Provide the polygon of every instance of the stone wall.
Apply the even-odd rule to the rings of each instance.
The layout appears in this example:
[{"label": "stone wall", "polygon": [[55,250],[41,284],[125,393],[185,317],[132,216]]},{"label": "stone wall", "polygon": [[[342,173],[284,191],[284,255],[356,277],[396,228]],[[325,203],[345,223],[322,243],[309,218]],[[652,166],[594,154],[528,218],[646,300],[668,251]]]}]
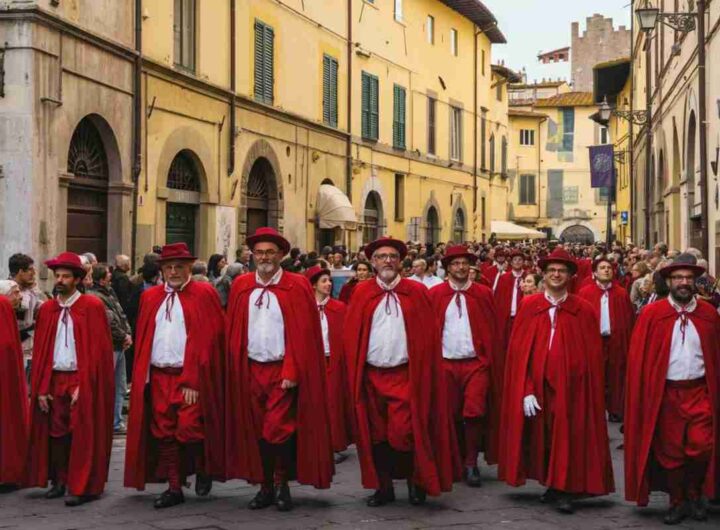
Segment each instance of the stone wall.
[{"label": "stone wall", "polygon": [[571,62],[573,90],[593,92],[593,68],[596,64],[607,61],[630,56],[631,32],[624,25],[615,30],[612,18],[606,18],[598,14],[586,18],[586,28],[581,37],[578,22],[572,24]]}]

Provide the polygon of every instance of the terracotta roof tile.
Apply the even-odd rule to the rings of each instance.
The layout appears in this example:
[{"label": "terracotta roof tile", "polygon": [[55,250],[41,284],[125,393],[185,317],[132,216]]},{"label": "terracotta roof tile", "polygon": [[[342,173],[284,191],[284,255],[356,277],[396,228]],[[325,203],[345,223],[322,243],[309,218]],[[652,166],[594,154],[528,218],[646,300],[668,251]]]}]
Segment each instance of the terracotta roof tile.
[{"label": "terracotta roof tile", "polygon": [[524,110],[516,109],[510,109],[508,113],[509,117],[515,117],[538,118],[548,118],[547,114],[536,112]]},{"label": "terracotta roof tile", "polygon": [[534,105],[535,108],[552,107],[564,107],[587,106],[594,106],[593,94],[590,92],[570,92],[566,93],[560,94],[548,98],[538,99]]}]

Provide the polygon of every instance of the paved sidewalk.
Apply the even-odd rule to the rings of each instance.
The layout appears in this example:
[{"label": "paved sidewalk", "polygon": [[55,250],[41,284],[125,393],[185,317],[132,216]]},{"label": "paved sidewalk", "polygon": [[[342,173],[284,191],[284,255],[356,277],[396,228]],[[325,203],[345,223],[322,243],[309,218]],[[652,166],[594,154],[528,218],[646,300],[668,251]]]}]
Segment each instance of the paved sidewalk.
[{"label": "paved sidewalk", "polygon": [[[215,485],[210,497],[197,499],[192,488],[186,491],[186,504],[159,512],[152,507],[153,497],[165,488],[154,484],[145,492],[123,489],[122,476],[125,439],[115,438],[111,468],[111,480],[103,499],[78,508],[66,508],[61,500],[47,501],[42,498],[43,491],[35,489],[0,496],[0,529],[16,528],[46,530],[59,530],[99,528],[112,530],[283,529],[344,528],[348,529],[485,528],[548,530],[559,528],[583,529],[662,528],[662,519],[666,506],[666,495],[653,495],[650,508],[640,510],[622,501],[621,451],[614,449],[622,440],[616,425],[611,425],[611,444],[618,492],[608,497],[581,502],[574,516],[562,515],[537,501],[544,488],[534,484],[516,490],[496,481],[494,468],[481,469],[486,482],[481,489],[472,489],[458,484],[452,493],[430,500],[425,507],[413,507],[408,504],[406,486],[396,481],[397,503],[373,510],[365,506],[364,499],[369,493],[360,487],[358,463],[354,453],[339,466],[332,489],[321,491],[306,487],[291,488],[297,508],[288,514],[279,513],[272,507],[258,512],[246,510],[246,506],[256,489],[238,481]],[[678,528],[720,528],[720,507],[713,507],[710,522],[701,524],[688,522]]]}]

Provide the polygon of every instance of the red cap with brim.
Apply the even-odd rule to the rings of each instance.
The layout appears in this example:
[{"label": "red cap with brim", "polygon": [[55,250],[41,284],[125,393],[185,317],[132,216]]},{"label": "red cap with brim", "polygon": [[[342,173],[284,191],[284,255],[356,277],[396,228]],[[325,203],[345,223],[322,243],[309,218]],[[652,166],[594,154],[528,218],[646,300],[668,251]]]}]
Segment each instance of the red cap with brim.
[{"label": "red cap with brim", "polygon": [[183,242],[163,245],[162,250],[157,262],[161,264],[170,261],[194,261],[198,258],[190,254],[187,244]]},{"label": "red cap with brim", "polygon": [[77,254],[70,252],[64,252],[52,259],[45,261],[45,264],[49,269],[54,270],[62,268],[80,272],[84,274],[85,270],[83,266],[80,258]]},{"label": "red cap with brim", "polygon": [[396,249],[400,255],[400,259],[404,259],[407,254],[407,247],[404,242],[390,237],[382,237],[366,245],[365,250],[364,250],[366,257],[371,258],[374,253],[380,248],[385,247],[391,247]]},{"label": "red cap with brim", "polygon": [[454,259],[461,258],[466,258],[470,261],[471,265],[476,263],[477,259],[477,256],[470,252],[465,246],[461,245],[455,245],[447,248],[444,256],[441,261],[443,266],[443,268],[447,269],[449,265]]},{"label": "red cap with brim", "polygon": [[261,227],[263,228],[258,228],[252,236],[247,237],[246,243],[251,250],[253,250],[256,244],[262,242],[268,242],[276,244],[284,256],[290,252],[290,242],[287,240],[274,229],[269,227]]},{"label": "red cap with brim", "polygon": [[550,263],[561,263],[567,266],[571,274],[575,274],[577,270],[577,264],[567,251],[562,248],[558,247],[546,257],[539,260],[538,265],[543,272]]},{"label": "red cap with brim", "polygon": [[316,283],[323,274],[328,274],[326,275],[331,276],[331,271],[318,265],[315,265],[304,272],[305,277],[309,280],[312,285]]}]

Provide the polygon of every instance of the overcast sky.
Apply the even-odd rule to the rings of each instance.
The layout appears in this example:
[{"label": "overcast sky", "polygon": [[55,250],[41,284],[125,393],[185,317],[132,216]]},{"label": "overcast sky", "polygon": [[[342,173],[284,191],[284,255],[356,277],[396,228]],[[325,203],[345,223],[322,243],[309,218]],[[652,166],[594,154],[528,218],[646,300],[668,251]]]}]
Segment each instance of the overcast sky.
[{"label": "overcast sky", "polygon": [[571,23],[579,20],[581,36],[585,28],[585,19],[596,13],[612,18],[615,27],[622,25],[630,26],[630,0],[482,0],[499,21],[499,27],[507,38],[508,44],[493,46],[493,64],[504,59],[506,66],[518,71],[526,67],[529,81],[560,77],[570,80],[570,63],[544,65],[538,62],[537,56],[540,51],[549,51],[571,45]]}]

